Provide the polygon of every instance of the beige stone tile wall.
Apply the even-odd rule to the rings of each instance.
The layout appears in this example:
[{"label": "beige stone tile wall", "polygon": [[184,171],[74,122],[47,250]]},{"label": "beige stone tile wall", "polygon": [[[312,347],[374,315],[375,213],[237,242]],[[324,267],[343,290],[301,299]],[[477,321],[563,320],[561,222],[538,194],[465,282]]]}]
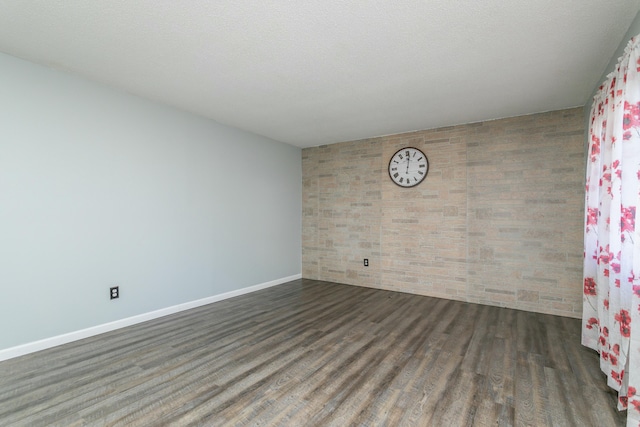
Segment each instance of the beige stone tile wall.
[{"label": "beige stone tile wall", "polygon": [[[303,150],[303,277],[412,293],[580,318],[582,299],[581,287],[584,159],[584,128],[582,107],[546,113],[329,145]],[[399,149],[406,146],[418,147],[429,157],[429,172],[424,182],[411,189],[400,188],[389,179],[387,169],[389,158]],[[368,258],[371,266],[363,267],[363,258]]]}]

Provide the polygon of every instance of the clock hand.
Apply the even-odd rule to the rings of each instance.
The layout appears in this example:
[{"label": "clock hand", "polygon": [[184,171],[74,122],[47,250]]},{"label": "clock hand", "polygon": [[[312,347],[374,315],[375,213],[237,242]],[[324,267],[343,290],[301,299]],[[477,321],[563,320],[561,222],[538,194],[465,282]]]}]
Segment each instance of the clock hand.
[{"label": "clock hand", "polygon": [[411,157],[407,156],[407,163],[406,174],[408,174],[409,170],[410,158]]}]

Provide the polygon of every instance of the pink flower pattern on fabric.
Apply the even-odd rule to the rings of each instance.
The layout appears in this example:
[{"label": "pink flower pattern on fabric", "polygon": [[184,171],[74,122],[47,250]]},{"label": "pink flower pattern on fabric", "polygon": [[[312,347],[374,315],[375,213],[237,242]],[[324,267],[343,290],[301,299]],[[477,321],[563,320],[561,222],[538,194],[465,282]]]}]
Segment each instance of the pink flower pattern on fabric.
[{"label": "pink flower pattern on fabric", "polygon": [[629,43],[615,70],[596,94],[591,110],[588,139],[589,143],[585,193],[584,259],[583,274],[583,313],[582,344],[599,352],[600,367],[607,376],[607,384],[618,392],[618,409],[627,409],[627,425],[640,426],[640,396],[636,394],[640,386],[640,278],[633,272],[640,271],[640,241],[637,237],[635,225],[638,212],[637,205],[640,198],[640,40],[636,36]]}]

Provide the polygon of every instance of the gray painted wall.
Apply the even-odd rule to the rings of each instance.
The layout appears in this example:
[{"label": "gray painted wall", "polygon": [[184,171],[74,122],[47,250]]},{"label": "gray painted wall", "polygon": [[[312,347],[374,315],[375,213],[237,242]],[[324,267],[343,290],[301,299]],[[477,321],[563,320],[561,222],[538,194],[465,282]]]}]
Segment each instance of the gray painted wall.
[{"label": "gray painted wall", "polygon": [[[0,349],[10,347],[297,274],[301,272],[301,153],[300,149],[123,93],[78,77],[0,54],[0,290]],[[122,298],[112,301],[108,300],[108,287],[119,284]]]}]

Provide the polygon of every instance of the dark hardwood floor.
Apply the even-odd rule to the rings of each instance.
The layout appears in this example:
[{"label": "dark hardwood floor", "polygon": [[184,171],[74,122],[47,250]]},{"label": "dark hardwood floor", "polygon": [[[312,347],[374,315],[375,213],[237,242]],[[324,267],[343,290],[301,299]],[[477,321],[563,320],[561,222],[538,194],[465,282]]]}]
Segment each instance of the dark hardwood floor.
[{"label": "dark hardwood floor", "polygon": [[600,371],[596,353],[580,345],[580,320],[317,281],[300,280],[0,363],[0,426],[162,425],[356,426],[462,426],[466,425],[599,426],[624,425],[625,414],[615,410],[615,395],[609,390]]}]

